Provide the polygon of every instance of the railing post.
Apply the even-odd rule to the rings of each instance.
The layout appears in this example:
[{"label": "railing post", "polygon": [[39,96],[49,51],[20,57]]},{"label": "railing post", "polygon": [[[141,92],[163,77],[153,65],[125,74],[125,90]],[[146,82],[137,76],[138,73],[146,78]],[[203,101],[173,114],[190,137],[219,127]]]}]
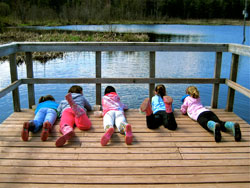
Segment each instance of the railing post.
[{"label": "railing post", "polygon": [[[96,78],[101,78],[101,51],[96,51]],[[100,83],[96,83],[96,103],[97,105],[101,105],[101,85]]]},{"label": "railing post", "polygon": [[[11,81],[12,83],[16,81],[17,80],[18,80],[17,68],[16,59],[16,54],[12,54],[9,56],[10,62],[10,71]],[[19,112],[21,111],[20,106],[19,90],[17,87],[16,89],[12,91],[13,103],[14,110],[15,112]]]},{"label": "railing post", "polygon": [[[222,56],[222,52],[217,52],[216,54],[215,67],[214,74],[214,78],[220,78],[221,70]],[[215,83],[213,86],[212,96],[211,103],[211,107],[213,108],[217,108],[218,104],[219,88],[219,83]]]},{"label": "railing post", "polygon": [[[230,78],[229,78],[231,81],[236,82],[238,69],[239,57],[240,56],[236,54],[232,54],[232,60],[231,65]],[[235,90],[229,87],[228,90],[227,102],[226,109],[224,110],[231,112],[233,111],[233,107],[234,101]]]},{"label": "railing post", "polygon": [[[155,52],[150,52],[150,65],[149,72],[150,70],[149,74],[150,79],[151,78],[155,78]],[[155,85],[154,83],[150,83],[149,86],[149,95],[150,99],[153,97],[154,93],[154,89]]]},{"label": "railing post", "polygon": [[[31,52],[27,52],[24,54],[26,54],[25,58],[26,66],[27,78],[33,78],[33,69],[32,54]],[[34,105],[35,105],[35,101],[34,88],[34,84],[28,84],[28,97],[29,107],[31,110],[33,104]]]}]

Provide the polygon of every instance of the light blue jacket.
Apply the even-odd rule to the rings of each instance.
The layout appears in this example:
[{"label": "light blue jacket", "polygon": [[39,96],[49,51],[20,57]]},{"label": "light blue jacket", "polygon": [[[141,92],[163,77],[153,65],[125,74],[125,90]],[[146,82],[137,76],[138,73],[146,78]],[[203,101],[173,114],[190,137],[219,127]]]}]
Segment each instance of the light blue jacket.
[{"label": "light blue jacket", "polygon": [[42,108],[49,108],[57,110],[58,106],[58,104],[54,101],[49,101],[51,100],[47,101],[46,101],[39,103],[37,107],[36,108],[35,113],[36,115],[38,111]]},{"label": "light blue jacket", "polygon": [[154,114],[159,111],[166,111],[166,109],[165,104],[162,98],[160,97],[162,96],[156,95],[153,97],[152,96],[152,100],[151,102],[153,114]]}]

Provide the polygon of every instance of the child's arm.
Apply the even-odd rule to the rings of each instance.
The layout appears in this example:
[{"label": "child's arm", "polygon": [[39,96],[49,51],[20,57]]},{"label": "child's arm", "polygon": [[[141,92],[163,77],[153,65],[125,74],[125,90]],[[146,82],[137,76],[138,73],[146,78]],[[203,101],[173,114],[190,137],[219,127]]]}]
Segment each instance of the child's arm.
[{"label": "child's arm", "polygon": [[184,103],[181,105],[181,109],[180,109],[182,113],[183,114],[187,114],[188,103],[187,100],[184,100]]},{"label": "child's arm", "polygon": [[86,111],[92,111],[92,108],[88,101],[84,98],[85,99],[84,103],[84,107],[88,110]]}]

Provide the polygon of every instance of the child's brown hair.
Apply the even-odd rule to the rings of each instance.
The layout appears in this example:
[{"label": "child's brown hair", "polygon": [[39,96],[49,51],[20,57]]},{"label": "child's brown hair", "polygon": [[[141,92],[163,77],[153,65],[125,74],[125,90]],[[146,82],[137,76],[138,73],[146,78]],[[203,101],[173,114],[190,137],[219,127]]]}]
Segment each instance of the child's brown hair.
[{"label": "child's brown hair", "polygon": [[54,97],[51,95],[47,95],[45,96],[41,96],[39,99],[39,103],[47,101],[51,100],[49,101],[55,101]]},{"label": "child's brown hair", "polygon": [[165,97],[166,95],[166,91],[165,86],[161,84],[162,85],[157,85],[155,88],[155,92],[161,96],[162,99],[164,95]]},{"label": "child's brown hair", "polygon": [[83,90],[81,86],[75,85],[73,85],[68,91],[68,93],[82,93],[82,89]]},{"label": "child's brown hair", "polygon": [[194,86],[190,86],[186,89],[186,93],[192,97],[195,98],[199,98],[200,97],[198,89]]}]

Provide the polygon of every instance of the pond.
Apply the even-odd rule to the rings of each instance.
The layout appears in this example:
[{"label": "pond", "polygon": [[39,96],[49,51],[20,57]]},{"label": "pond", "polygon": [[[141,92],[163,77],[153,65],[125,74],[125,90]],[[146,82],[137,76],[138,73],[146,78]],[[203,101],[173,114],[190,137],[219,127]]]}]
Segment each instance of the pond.
[{"label": "pond", "polygon": [[[241,44],[243,39],[243,26],[208,26],[186,25],[162,25],[110,25],[92,26],[93,25],[82,26],[36,27],[29,28],[32,29],[47,29],[70,30],[95,31],[102,32],[106,31],[119,32],[148,33],[150,37],[150,41],[161,42],[187,42],[198,43],[202,42],[215,43],[236,43]],[[215,57],[215,53],[205,52],[156,52],[156,77],[160,78],[164,77],[171,78],[213,78]],[[62,58],[51,60],[44,64],[34,61],[34,78],[78,78],[82,77],[95,78],[95,52],[75,52],[73,53],[65,53]],[[149,73],[149,53],[145,52],[102,52],[102,76],[106,78],[118,77],[120,78],[125,77],[148,77]],[[148,97],[148,84],[138,84],[134,85],[120,84],[115,84],[114,86],[121,98],[122,102],[126,104],[131,108],[138,108],[145,97]],[[63,99],[69,88],[72,84],[52,84],[42,85],[35,85],[35,90],[36,104],[40,96],[50,94],[55,97],[57,102]],[[234,112],[250,124],[250,99],[241,94],[236,91],[234,107]],[[239,64],[237,82],[245,87],[250,88],[250,70],[249,57],[241,56]],[[179,109],[181,104],[180,98],[184,95],[187,84],[165,84],[168,95],[172,96],[174,100],[174,108]],[[1,110],[0,122],[7,118],[13,112],[12,101],[12,94],[11,93],[0,99],[0,112]],[[200,91],[202,100],[204,105],[210,106],[211,100],[212,84],[195,84]],[[2,62],[0,65],[2,72],[0,75],[0,90],[10,84],[10,78],[8,62]],[[231,53],[223,53],[221,77],[225,78],[229,78],[231,59]],[[84,94],[91,104],[95,104],[95,84],[80,84],[83,88]],[[221,85],[220,88],[218,108],[225,108],[226,104],[228,87]],[[21,101],[21,108],[28,108],[27,86],[23,85],[19,89]],[[25,64],[21,64],[18,68],[18,78],[26,78],[26,69]],[[250,35],[250,27],[246,26],[246,45],[249,45]],[[107,85],[108,84],[102,84],[102,93]]]}]

